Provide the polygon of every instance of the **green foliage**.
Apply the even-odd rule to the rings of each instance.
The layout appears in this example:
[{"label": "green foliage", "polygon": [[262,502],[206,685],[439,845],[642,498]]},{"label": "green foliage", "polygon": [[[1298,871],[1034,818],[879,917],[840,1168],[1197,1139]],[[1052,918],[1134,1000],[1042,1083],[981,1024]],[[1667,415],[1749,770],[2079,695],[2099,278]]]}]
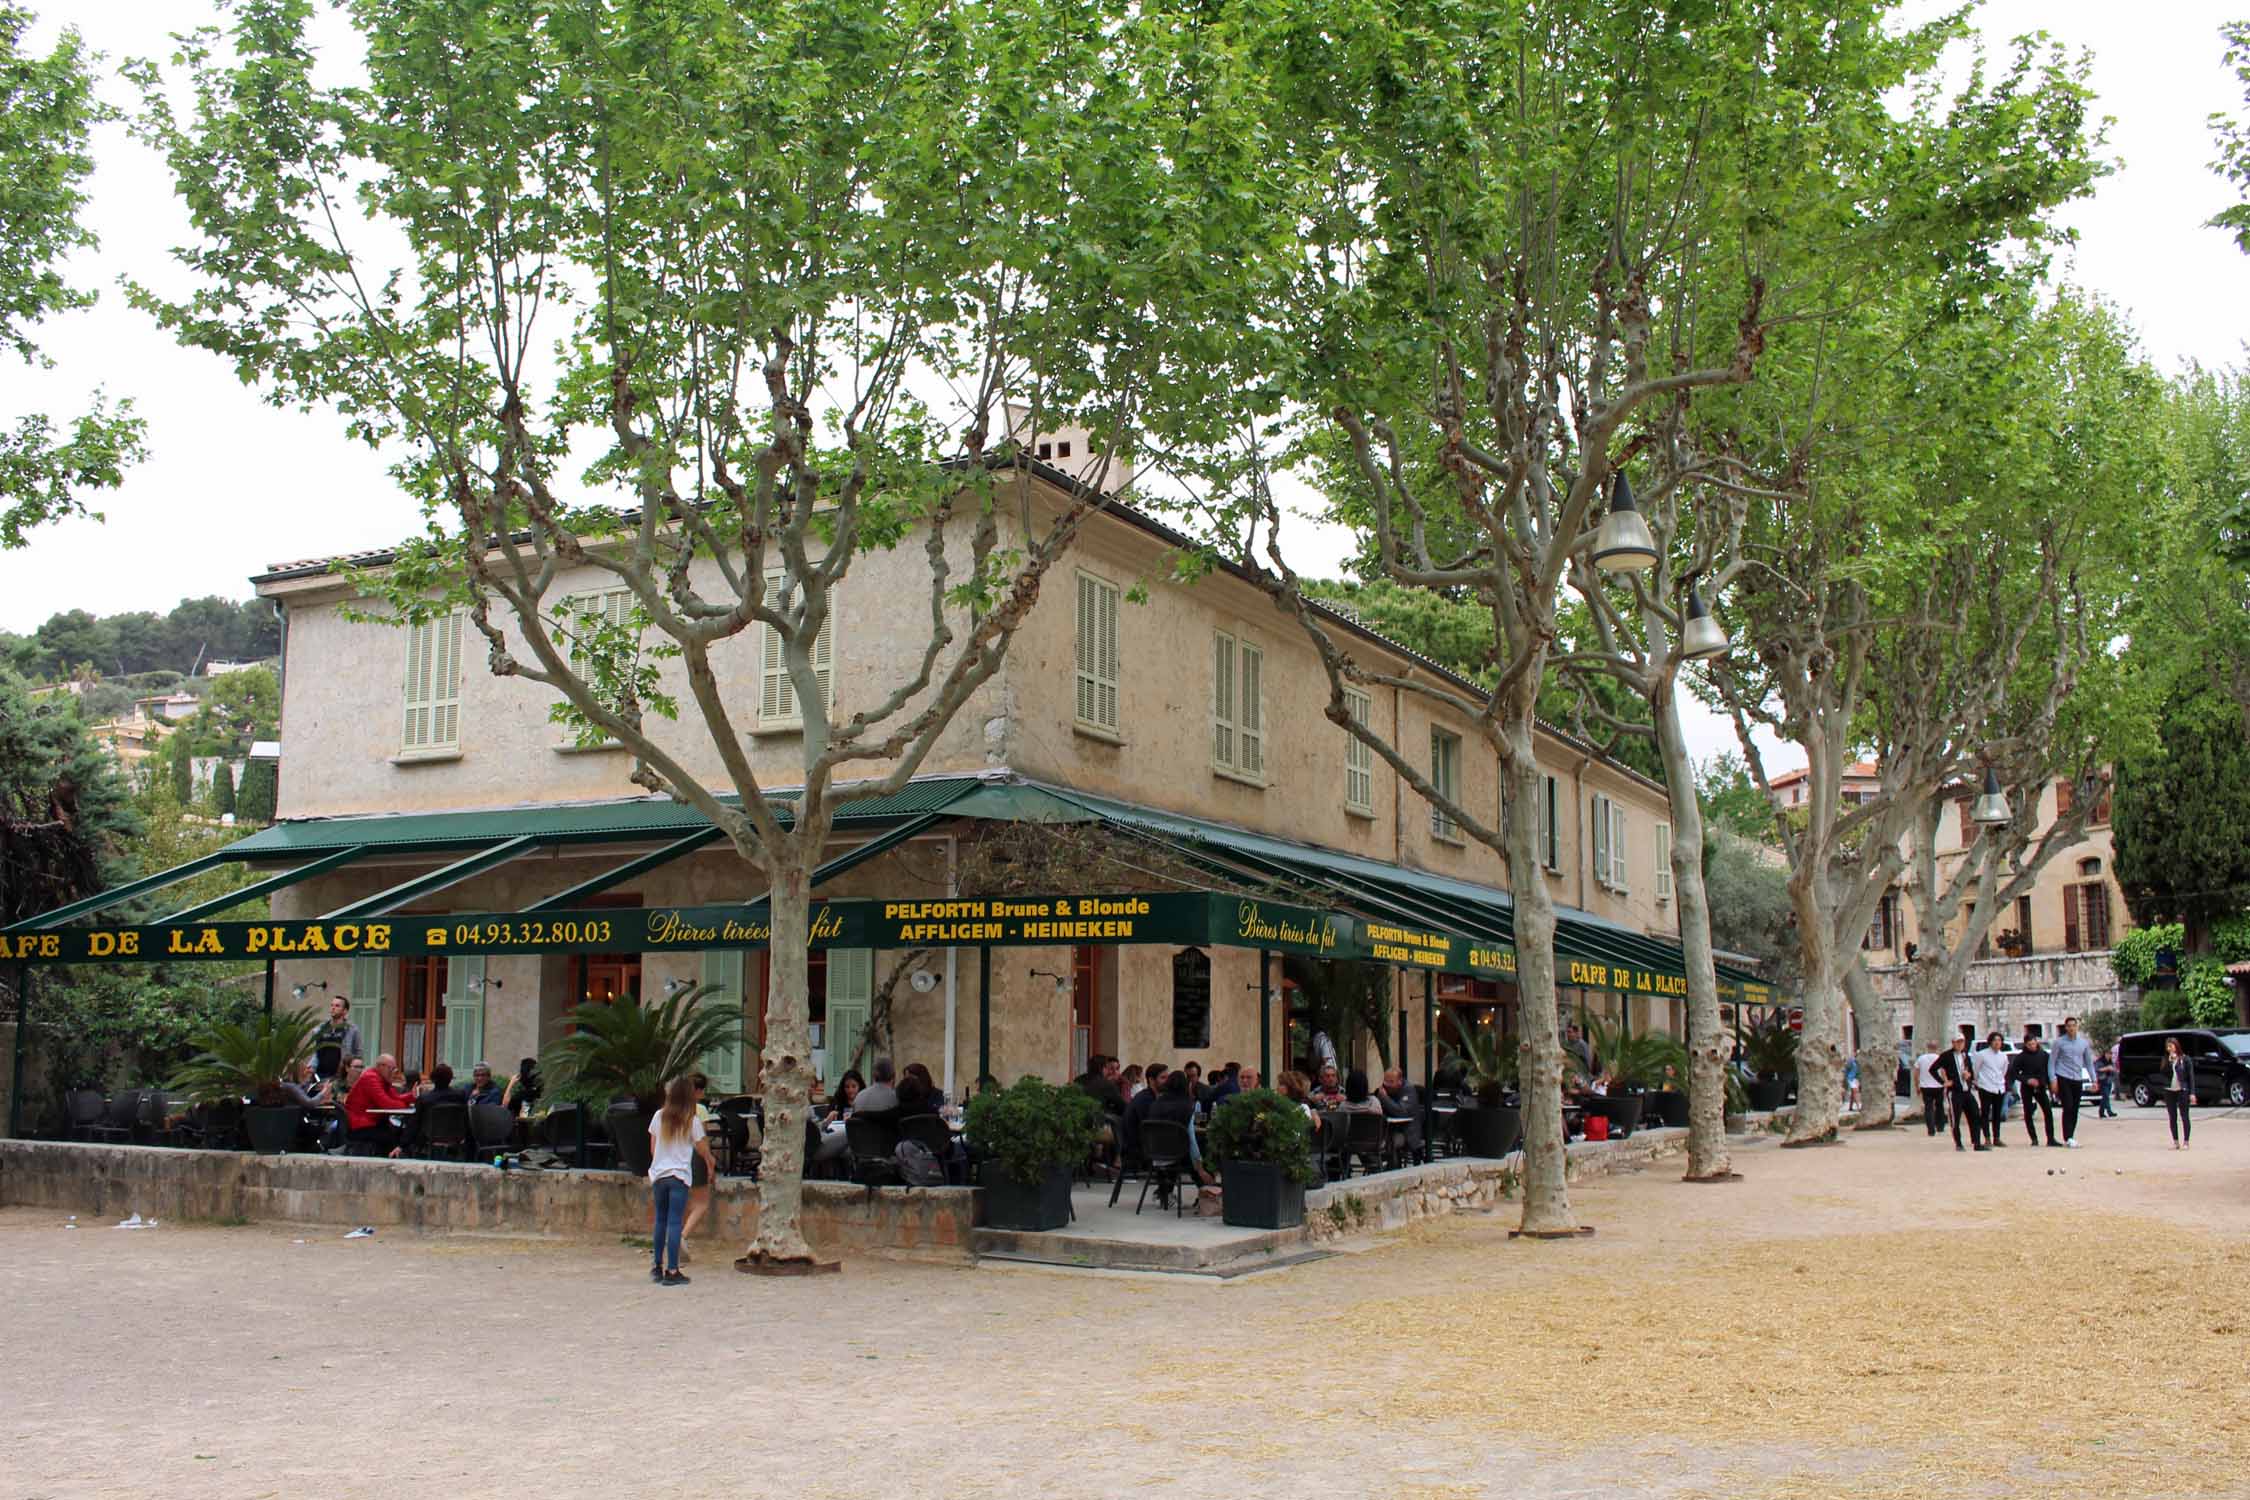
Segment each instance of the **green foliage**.
[{"label": "green foliage", "polygon": [[1720,829],[1707,838],[1704,847],[1704,876],[1710,916],[1711,941],[1717,949],[1755,959],[1764,976],[1785,990],[1793,985],[1799,972],[1799,952],[1784,865],[1769,857],[1765,847]]},{"label": "green foliage", "polygon": [[2112,946],[2111,965],[2122,985],[2146,987],[2156,975],[2158,954],[2165,951],[2180,956],[2185,949],[2185,929],[2181,923],[2173,923],[2139,927],[2118,937]]},{"label": "green foliage", "polygon": [[1774,804],[1759,787],[1742,757],[1732,752],[1721,752],[1697,769],[1697,797],[1707,829],[1724,830],[1746,840],[1770,845],[1776,843],[1776,824]]},{"label": "green foliage", "polygon": [[597,1110],[622,1097],[631,1096],[646,1113],[658,1108],[668,1081],[693,1072],[709,1053],[738,1044],[744,1032],[740,1010],[704,1003],[715,987],[698,985],[662,1001],[587,1002],[573,1008],[563,1019],[573,1029],[544,1049],[540,1066],[548,1079],[548,1098],[557,1101],[573,1101]]},{"label": "green foliage", "polygon": [[1210,1153],[1222,1164],[1235,1161],[1271,1163],[1293,1182],[1309,1183],[1313,1176],[1311,1124],[1300,1105],[1275,1091],[1263,1088],[1230,1095],[1214,1112],[1210,1132]]},{"label": "green foliage", "polygon": [[193,757],[189,741],[185,735],[176,733],[166,743],[165,757],[167,762],[170,791],[176,802],[183,807],[190,805],[194,797]]},{"label": "green foliage", "polygon": [[47,971],[36,988],[31,1034],[41,1073],[54,1090],[161,1084],[198,1048],[198,1039],[216,1025],[245,1022],[262,1010],[262,996],[248,985],[226,983],[226,976],[187,964],[174,973],[152,966],[109,968],[83,966]]},{"label": "green foliage", "polygon": [[2250,907],[2250,740],[2239,708],[2206,673],[2182,681],[2164,705],[2161,744],[2118,765],[2113,805],[2114,871],[2137,923],[2183,921],[2197,928]]},{"label": "green foliage", "polygon": [[[2232,231],[2239,248],[2250,254],[2250,124],[2224,115],[2213,115],[2212,122],[2220,155],[2212,167],[2227,179],[2242,200],[2221,211],[2208,222],[2212,225]],[[2222,26],[2221,33],[2226,45],[2223,58],[2243,92],[2245,104],[2250,106],[2250,21],[2238,21]]]},{"label": "green foliage", "polygon": [[1618,1090],[1653,1090],[1668,1087],[1686,1090],[1688,1059],[1684,1044],[1664,1034],[1645,1031],[1637,1036],[1627,1031],[1622,1020],[1611,1022],[1598,1017],[1589,1020],[1588,1035],[1601,1070],[1608,1075]]},{"label": "green foliage", "polygon": [[1076,1164],[1085,1160],[1097,1138],[1102,1124],[1100,1107],[1089,1095],[1073,1086],[1054,1087],[1035,1075],[1027,1075],[1005,1089],[979,1094],[969,1102],[966,1134],[982,1153],[996,1159],[1008,1175],[1023,1185],[1037,1185],[1054,1166]]},{"label": "green foliage", "polygon": [[[96,238],[81,222],[93,127],[114,117],[93,90],[98,56],[85,50],[75,29],[64,28],[52,52],[41,58],[22,46],[34,19],[29,9],[0,3],[0,184],[0,347],[35,367],[49,363],[33,337],[33,327],[51,315],[90,306],[95,296],[65,282],[60,267],[73,251],[93,247]],[[143,457],[144,426],[125,401],[113,407],[98,393],[86,413],[58,424],[44,414],[24,413],[0,432],[0,550],[21,547],[35,525],[86,512],[84,491],[116,487],[126,467]]]},{"label": "green foliage", "polygon": [[2083,1033],[2091,1045],[2099,1052],[2105,1052],[2126,1032],[2135,1028],[2138,1023],[2137,1011],[2114,1007],[2094,1009],[2082,1018]]},{"label": "green foliage", "polygon": [[2138,1017],[2140,1030],[2184,1028],[2193,1023],[2193,1010],[2190,998],[2184,990],[2167,988],[2144,991]]},{"label": "green foliage", "polygon": [[176,1071],[167,1085],[202,1103],[246,1099],[268,1106],[286,1101],[280,1087],[310,1054],[319,1018],[311,1008],[286,1012],[260,1013],[238,1022],[219,1021],[210,1025],[196,1038],[199,1051]]},{"label": "green foliage", "polygon": [[[1463,1085],[1481,1105],[1494,1108],[1503,1102],[1506,1091],[1517,1084],[1519,1073],[1519,1056],[1517,1048],[1510,1045],[1497,1029],[1464,1024],[1460,1028],[1462,1041],[1450,1054],[1463,1070]],[[1574,1060],[1565,1054],[1564,1061],[1566,1068],[1574,1066]]]},{"label": "green foliage", "polygon": [[0,924],[25,918],[118,884],[132,873],[131,845],[142,829],[127,788],[110,757],[90,739],[64,697],[32,698],[21,679],[0,671]]},{"label": "green foliage", "polygon": [[[63,681],[83,664],[112,679],[130,679],[129,685],[153,692],[177,685],[207,661],[259,661],[279,654],[279,624],[270,605],[261,600],[230,601],[215,595],[183,600],[164,615],[142,610],[99,617],[81,608],[57,613],[37,628],[26,644],[33,657],[25,671],[49,681]],[[108,717],[114,711],[106,708],[93,717]]]},{"label": "green foliage", "polygon": [[236,790],[231,768],[223,762],[214,769],[211,792],[211,802],[214,813],[221,815],[235,813],[237,804]]},{"label": "green foliage", "polygon": [[194,754],[238,758],[246,754],[254,740],[277,738],[280,711],[278,679],[272,668],[260,666],[214,678],[200,708],[175,732],[175,739],[185,737]]},{"label": "green foliage", "polygon": [[2238,1019],[2235,995],[2226,975],[2224,965],[2215,959],[2201,958],[2183,965],[2180,978],[2180,993],[2185,1000],[2191,1024],[2208,1027],[2232,1026]]},{"label": "green foliage", "polygon": [[269,759],[252,759],[245,764],[240,788],[236,798],[238,822],[260,826],[271,823],[275,816],[278,787],[278,763]]},{"label": "green foliage", "polygon": [[1389,1004],[1391,977],[1387,966],[1351,961],[1331,961],[1284,955],[1284,972],[1296,983],[1303,1022],[1291,1022],[1288,1044],[1290,1058],[1301,1059],[1310,1056],[1310,1028],[1326,1031],[1340,1056],[1348,1055],[1362,1032],[1369,1036],[1386,1066],[1395,1042]]},{"label": "green foliage", "polygon": [[2250,960],[2250,913],[2239,913],[2235,915],[2214,920],[2210,925],[2211,953],[2224,965]]},{"label": "green foliage", "polygon": [[1788,1077],[1796,1073],[1799,1037],[1789,1024],[1787,1013],[1777,1009],[1743,1033],[1742,1042],[1746,1061],[1760,1078]]}]

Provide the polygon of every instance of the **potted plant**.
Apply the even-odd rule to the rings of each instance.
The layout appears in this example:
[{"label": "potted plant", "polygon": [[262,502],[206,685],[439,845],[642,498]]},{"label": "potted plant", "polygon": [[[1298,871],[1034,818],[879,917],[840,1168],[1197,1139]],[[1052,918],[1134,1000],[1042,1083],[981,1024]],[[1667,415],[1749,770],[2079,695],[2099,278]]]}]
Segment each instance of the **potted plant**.
[{"label": "potted plant", "polygon": [[1798,1039],[1784,1012],[1775,1011],[1744,1036],[1745,1059],[1757,1078],[1746,1089],[1748,1108],[1758,1111],[1771,1111],[1781,1108],[1786,1101],[1795,1074]]},{"label": "potted plant", "polygon": [[1269,1229],[1291,1228],[1304,1223],[1304,1193],[1313,1176],[1311,1124],[1302,1106],[1275,1091],[1263,1088],[1228,1096],[1214,1113],[1209,1145],[1223,1172],[1222,1220],[1230,1226]]},{"label": "potted plant", "polygon": [[283,1092],[282,1083],[293,1076],[310,1053],[317,1020],[310,1009],[278,1013],[261,1013],[241,1022],[216,1022],[198,1036],[199,1051],[176,1071],[168,1086],[195,1102],[219,1106],[249,1104],[243,1115],[252,1150],[265,1154],[285,1154],[295,1143],[302,1110]]},{"label": "potted plant", "polygon": [[1071,1217],[1070,1186],[1073,1167],[1087,1158],[1100,1134],[1101,1106],[1081,1089],[1051,1085],[1032,1074],[1005,1089],[979,1095],[970,1101],[967,1123],[968,1140],[982,1157],[983,1224],[994,1229],[1045,1231],[1064,1227]]},{"label": "potted plant", "polygon": [[1505,1103],[1508,1091],[1517,1079],[1518,1054],[1496,1030],[1469,1026],[1464,1031],[1464,1039],[1453,1055],[1463,1074],[1463,1084],[1474,1104],[1464,1103],[1455,1117],[1456,1130],[1467,1155],[1499,1159],[1515,1149],[1521,1137],[1521,1111]]},{"label": "potted plant", "polygon": [[571,1029],[548,1048],[540,1063],[547,1101],[577,1103],[589,1121],[600,1120],[610,1129],[618,1163],[629,1168],[638,1162],[645,1171],[647,1128],[671,1079],[694,1072],[708,1054],[737,1045],[743,1032],[739,1007],[706,1003],[716,986],[693,986],[660,1002],[643,1003],[625,999],[607,1003],[589,1002],[573,1008],[564,1018]]},{"label": "potted plant", "polygon": [[[1613,1133],[1631,1134],[1646,1114],[1655,1113],[1664,1123],[1686,1125],[1687,1099],[1683,1091],[1688,1062],[1683,1044],[1661,1033],[1628,1034],[1621,1022],[1611,1027],[1597,1019],[1591,1025],[1593,1045],[1609,1084],[1608,1100],[1598,1108],[1612,1120]],[[1657,1102],[1667,1096],[1676,1119],[1667,1118]],[[1589,1100],[1590,1113],[1598,1106]]]},{"label": "potted plant", "polygon": [[1663,1035],[1650,1035],[1642,1039],[1648,1050],[1646,1065],[1648,1071],[1643,1116],[1654,1118],[1661,1126],[1683,1128],[1688,1124],[1689,1110],[1688,1084],[1689,1060],[1685,1045],[1677,1039]]}]

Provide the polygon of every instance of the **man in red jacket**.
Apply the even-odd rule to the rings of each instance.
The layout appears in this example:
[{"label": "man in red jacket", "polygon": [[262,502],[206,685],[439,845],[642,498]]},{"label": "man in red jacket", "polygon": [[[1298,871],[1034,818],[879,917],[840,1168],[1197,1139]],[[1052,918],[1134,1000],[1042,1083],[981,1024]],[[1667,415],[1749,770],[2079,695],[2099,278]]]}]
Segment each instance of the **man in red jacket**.
[{"label": "man in red jacket", "polygon": [[387,1155],[394,1151],[400,1138],[400,1116],[376,1115],[370,1112],[377,1109],[411,1110],[414,1100],[394,1087],[399,1069],[395,1057],[385,1053],[363,1072],[346,1097],[344,1108],[348,1135],[354,1154]]}]

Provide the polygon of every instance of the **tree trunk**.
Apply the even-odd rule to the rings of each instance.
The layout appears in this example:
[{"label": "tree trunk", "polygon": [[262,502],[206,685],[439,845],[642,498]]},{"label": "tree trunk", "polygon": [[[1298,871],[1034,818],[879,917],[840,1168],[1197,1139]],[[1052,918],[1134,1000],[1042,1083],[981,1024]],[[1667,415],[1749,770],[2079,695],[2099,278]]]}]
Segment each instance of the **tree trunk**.
[{"label": "tree trunk", "polygon": [[1968,965],[1969,946],[1964,939],[1959,957],[1955,957],[1941,932],[1933,941],[1925,941],[1921,952],[1907,969],[1917,1045],[1933,1038],[1944,1048],[1949,1047],[1953,1030],[1954,1000]]},{"label": "tree trunk", "polygon": [[1803,987],[1801,1002],[1804,1016],[1797,1054],[1798,1099],[1784,1146],[1798,1146],[1835,1141],[1840,1123],[1843,1017],[1841,983],[1829,902],[1823,898],[1819,868],[1793,870],[1789,887],[1798,925]]},{"label": "tree trunk", "polygon": [[1521,1231],[1529,1235],[1563,1235],[1579,1228],[1569,1204],[1561,1097],[1563,1069],[1554,958],[1555,916],[1536,851],[1539,774],[1527,726],[1520,735],[1510,734],[1510,802],[1520,813],[1510,822],[1508,837],[1522,1034],[1519,1044],[1519,1081],[1523,1116],[1522,1177],[1524,1196]]},{"label": "tree trunk", "polygon": [[1670,855],[1687,992],[1689,1131],[1685,1179],[1692,1181],[1723,1180],[1733,1175],[1724,1118],[1725,1074],[1733,1043],[1721,1026],[1709,921],[1709,906],[1702,868],[1704,833],[1692,766],[1679,719],[1676,675],[1661,683],[1654,718],[1670,796],[1673,830]]},{"label": "tree trunk", "polygon": [[807,861],[787,857],[772,870],[769,900],[771,925],[762,1094],[765,1113],[759,1187],[759,1218],[750,1258],[769,1264],[808,1264],[814,1258],[801,1230],[805,1136],[811,1081],[807,959],[811,878]]},{"label": "tree trunk", "polygon": [[1866,1130],[1886,1128],[1895,1121],[1895,1081],[1899,1057],[1887,1006],[1877,993],[1862,961],[1854,961],[1845,973],[1845,988],[1858,1029],[1862,1109],[1857,1129]]}]

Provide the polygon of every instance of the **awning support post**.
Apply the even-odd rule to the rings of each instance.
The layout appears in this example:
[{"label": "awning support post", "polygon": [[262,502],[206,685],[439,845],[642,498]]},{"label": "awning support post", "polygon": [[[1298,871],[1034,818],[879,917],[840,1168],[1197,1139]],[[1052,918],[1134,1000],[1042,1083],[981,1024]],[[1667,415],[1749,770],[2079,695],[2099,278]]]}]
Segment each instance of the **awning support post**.
[{"label": "awning support post", "polygon": [[270,958],[265,962],[264,975],[264,1013],[269,1017],[273,1014],[275,998],[276,966],[274,960]]},{"label": "awning support post", "polygon": [[1398,1034],[1397,1066],[1404,1075],[1410,1071],[1409,1010],[1402,993],[1397,1012]]},{"label": "awning support post", "polygon": [[1428,1088],[1435,1074],[1434,1053],[1434,975],[1425,970],[1423,1003],[1424,1021],[1424,1068],[1422,1080],[1423,1087]]},{"label": "awning support post", "polygon": [[9,1117],[9,1138],[22,1139],[23,1097],[27,1034],[30,1026],[32,999],[32,980],[30,966],[19,964],[16,969],[16,1027],[14,1039]]},{"label": "awning support post", "polygon": [[1260,1074],[1262,1086],[1270,1088],[1274,1085],[1271,1058],[1271,950],[1261,949],[1259,953],[1259,998]]},{"label": "awning support post", "polygon": [[991,952],[989,947],[979,947],[979,1053],[978,1076],[973,1088],[981,1092],[986,1079],[992,1077],[991,1044]]}]

